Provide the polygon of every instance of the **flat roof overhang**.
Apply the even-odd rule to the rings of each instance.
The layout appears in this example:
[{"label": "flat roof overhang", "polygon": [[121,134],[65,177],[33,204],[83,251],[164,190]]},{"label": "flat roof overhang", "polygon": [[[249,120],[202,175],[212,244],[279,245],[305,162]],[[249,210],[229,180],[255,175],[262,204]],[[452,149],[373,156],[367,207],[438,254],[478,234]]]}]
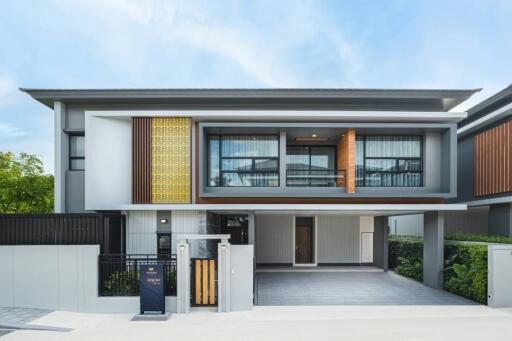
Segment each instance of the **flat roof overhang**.
[{"label": "flat roof overhang", "polygon": [[88,105],[119,104],[166,105],[181,109],[262,109],[266,110],[277,109],[297,110],[326,109],[401,111],[449,111],[466,100],[481,89],[374,89],[328,88],[261,89],[65,89],[19,88],[44,105],[53,108],[54,102],[58,101],[68,104],[83,104]]},{"label": "flat roof overhang", "polygon": [[253,212],[257,214],[281,214],[312,215],[371,215],[369,216],[392,215],[417,214],[432,211],[463,211],[467,210],[467,204],[158,204],[138,205],[129,204],[125,205],[110,205],[107,207],[87,207],[87,210],[155,210],[159,211],[180,210],[200,210],[224,212]]}]

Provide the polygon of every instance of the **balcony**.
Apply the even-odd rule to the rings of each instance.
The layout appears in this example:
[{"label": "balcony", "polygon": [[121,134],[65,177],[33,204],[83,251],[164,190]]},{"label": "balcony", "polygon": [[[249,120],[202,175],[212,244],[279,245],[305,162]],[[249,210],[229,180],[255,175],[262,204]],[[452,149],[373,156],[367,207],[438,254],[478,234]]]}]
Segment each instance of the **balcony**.
[{"label": "balcony", "polygon": [[286,170],[286,186],[289,187],[345,187],[346,174],[346,170],[323,170],[308,169],[304,170]]}]

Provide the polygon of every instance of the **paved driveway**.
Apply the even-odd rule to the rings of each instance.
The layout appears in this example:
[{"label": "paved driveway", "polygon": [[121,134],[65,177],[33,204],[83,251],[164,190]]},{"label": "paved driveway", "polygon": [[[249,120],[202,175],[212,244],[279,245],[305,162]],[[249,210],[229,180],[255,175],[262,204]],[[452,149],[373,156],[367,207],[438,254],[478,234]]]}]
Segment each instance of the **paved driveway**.
[{"label": "paved driveway", "polygon": [[261,272],[257,274],[258,305],[268,306],[287,305],[291,306],[302,305],[464,305],[477,304],[472,301],[465,299],[442,290],[431,289],[417,282],[390,272]]}]

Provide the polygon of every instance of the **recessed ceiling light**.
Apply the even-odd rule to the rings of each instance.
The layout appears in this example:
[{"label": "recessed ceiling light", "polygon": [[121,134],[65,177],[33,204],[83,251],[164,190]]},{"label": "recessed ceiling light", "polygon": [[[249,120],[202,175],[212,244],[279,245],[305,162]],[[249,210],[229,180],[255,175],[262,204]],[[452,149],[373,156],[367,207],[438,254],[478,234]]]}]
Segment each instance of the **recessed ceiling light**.
[{"label": "recessed ceiling light", "polygon": [[313,134],[312,137],[315,138],[318,136],[315,134]]}]

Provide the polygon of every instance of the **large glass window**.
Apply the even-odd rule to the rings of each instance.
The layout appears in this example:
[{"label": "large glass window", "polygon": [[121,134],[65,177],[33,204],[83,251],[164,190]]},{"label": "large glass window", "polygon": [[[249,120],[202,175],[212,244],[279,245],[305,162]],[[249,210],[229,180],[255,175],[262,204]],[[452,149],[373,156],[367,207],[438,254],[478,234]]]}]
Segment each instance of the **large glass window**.
[{"label": "large glass window", "polygon": [[85,137],[82,135],[69,135],[69,166],[70,170],[85,170]]},{"label": "large glass window", "polygon": [[208,137],[208,185],[212,187],[275,187],[279,186],[279,136],[275,135],[212,135]]},{"label": "large glass window", "polygon": [[323,187],[336,185],[336,148],[333,146],[287,146],[287,186],[294,187]]},{"label": "large glass window", "polygon": [[364,136],[358,135],[356,139],[356,186],[381,187],[418,187],[422,186],[423,173],[422,154],[422,136],[380,136],[368,135]]}]

